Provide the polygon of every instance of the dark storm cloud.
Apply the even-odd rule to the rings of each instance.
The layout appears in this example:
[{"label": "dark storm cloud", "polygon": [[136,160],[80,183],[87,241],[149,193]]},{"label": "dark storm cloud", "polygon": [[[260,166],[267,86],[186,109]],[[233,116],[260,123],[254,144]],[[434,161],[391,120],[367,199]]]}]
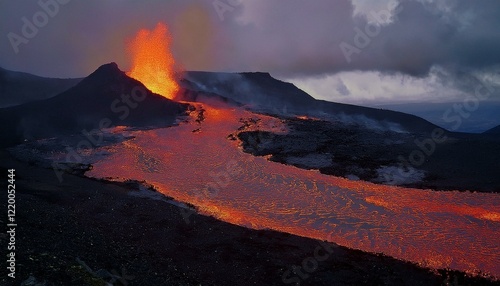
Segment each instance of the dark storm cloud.
[{"label": "dark storm cloud", "polygon": [[[430,68],[436,65],[459,71],[489,69],[500,63],[500,1],[494,0],[475,1],[461,0],[437,1],[422,0],[400,1],[392,21],[382,24],[378,33],[368,37],[369,43],[364,47],[357,47],[356,42],[360,30],[366,34],[369,19],[366,15],[380,14],[390,1],[372,1],[382,4],[361,6],[362,0],[347,0],[285,1],[271,0],[233,1],[226,0],[204,1],[187,0],[157,1],[110,0],[106,1],[73,1],[60,7],[60,11],[26,44],[19,45],[19,53],[15,54],[7,36],[10,31],[21,35],[22,17],[30,19],[40,8],[36,1],[0,1],[0,66],[47,75],[68,76],[84,76],[103,63],[116,60],[123,69],[129,66],[123,43],[141,28],[152,28],[159,21],[166,22],[172,31],[174,42],[173,50],[178,62],[186,69],[232,71],[267,71],[286,77],[314,76],[354,70],[409,74],[419,76],[427,74]],[[343,42],[357,49],[348,60],[340,47]],[[366,13],[353,15],[354,8]],[[213,3],[222,3],[218,10]]]},{"label": "dark storm cloud", "polygon": [[[372,36],[365,30],[376,31],[374,27],[369,25],[365,17],[352,17],[352,7],[349,1],[309,1],[306,8],[297,1],[287,1],[287,5],[299,9],[284,8],[281,1],[268,1],[260,5],[267,11],[280,11],[277,18],[259,15],[254,23],[263,30],[252,32],[261,34],[254,38],[265,38],[257,46],[264,50],[270,42],[273,48],[267,50],[265,58],[259,65],[270,71],[303,74],[317,74],[353,70],[372,70],[420,75],[426,74],[433,65],[453,66],[457,68],[484,68],[500,63],[500,31],[500,1],[448,1],[450,6],[444,8],[430,3],[425,4],[415,1],[402,1],[397,8],[399,12],[392,23],[380,27],[379,32]],[[347,60],[340,47],[343,42],[358,50],[351,55],[351,61]],[[363,37],[368,39],[365,47],[356,45],[356,40]],[[256,47],[244,41],[243,45],[249,49]],[[381,9],[366,12],[381,13]],[[321,11],[318,15],[312,11]]]},{"label": "dark storm cloud", "polygon": [[359,65],[363,66],[369,62],[367,58],[378,59],[374,66],[416,75],[427,73],[432,65],[439,65],[464,69],[470,69],[490,67],[500,63],[500,36],[498,28],[500,24],[500,1],[450,1],[449,12],[440,11],[433,7],[425,7],[417,2],[406,1],[401,3],[402,10],[398,17],[398,21],[382,30],[380,42],[374,42],[374,48],[369,50],[365,57],[360,57]]}]

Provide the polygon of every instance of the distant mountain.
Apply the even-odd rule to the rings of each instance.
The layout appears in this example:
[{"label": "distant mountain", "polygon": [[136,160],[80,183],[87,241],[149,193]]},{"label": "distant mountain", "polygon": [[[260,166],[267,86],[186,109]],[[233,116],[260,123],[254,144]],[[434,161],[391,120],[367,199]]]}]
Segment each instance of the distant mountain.
[{"label": "distant mountain", "polygon": [[499,134],[500,136],[500,125],[497,126],[488,130],[483,133],[485,134]]},{"label": "distant mountain", "polygon": [[[453,108],[454,105],[459,104],[463,104],[463,102],[448,102],[432,103],[428,102],[391,104],[387,104],[376,106],[377,107],[412,114],[423,118],[433,123],[446,129],[456,127],[458,128],[454,131],[460,132],[481,133],[494,127],[500,122],[500,102],[494,100],[488,101],[488,100],[480,103],[476,111],[472,112],[470,116],[462,119],[457,126],[457,114]],[[447,116],[444,115],[449,112]]]},{"label": "distant mountain", "polygon": [[275,113],[305,115],[364,124],[378,128],[423,133],[430,133],[437,126],[417,116],[395,111],[372,108],[324,101],[315,99],[305,92],[292,84],[275,79],[268,73],[223,73],[191,71],[185,73],[183,84],[185,89],[224,97],[241,104],[248,105],[254,109],[267,111]]},{"label": "distant mountain", "polygon": [[139,127],[148,126],[164,126],[172,124],[178,115],[184,114],[190,105],[172,101],[166,98],[151,92],[140,82],[129,77],[119,69],[115,63],[110,63],[102,66],[75,86],[64,92],[52,98],[8,108],[0,109],[0,143],[2,147],[9,146],[19,143],[26,139],[34,139],[50,137],[65,134],[79,133],[83,131],[90,131],[96,128],[122,125]]},{"label": "distant mountain", "polygon": [[185,79],[193,84],[189,88],[220,95],[240,103],[256,107],[260,107],[280,110],[288,106],[288,108],[303,106],[308,107],[314,104],[315,99],[305,92],[299,89],[292,84],[275,79],[268,73],[257,72],[251,73],[230,73],[198,72],[193,71],[185,73]]},{"label": "distant mountain", "polygon": [[74,86],[83,79],[68,79],[46,78],[22,72],[11,71],[1,68],[0,69],[0,108],[14,106],[33,101],[46,99],[54,96]]}]

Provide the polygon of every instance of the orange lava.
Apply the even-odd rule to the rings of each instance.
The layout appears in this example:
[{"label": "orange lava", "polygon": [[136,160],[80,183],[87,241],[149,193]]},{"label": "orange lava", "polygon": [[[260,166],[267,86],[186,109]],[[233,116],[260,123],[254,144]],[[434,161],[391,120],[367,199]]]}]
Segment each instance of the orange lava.
[{"label": "orange lava", "polygon": [[179,86],[175,79],[175,73],[174,69],[175,63],[174,59],[170,50],[171,38],[170,34],[166,25],[162,23],[158,23],[154,30],[150,31],[146,29],[142,29],[137,33],[135,37],[128,45],[129,50],[132,58],[132,69],[127,75],[142,82],[145,86],[155,93],[159,94],[167,98],[174,99],[179,89]]},{"label": "orange lava", "polygon": [[[432,268],[448,268],[465,271],[471,274],[484,273],[500,278],[500,245],[498,235],[500,231],[500,196],[496,194],[449,191],[440,192],[374,184],[369,182],[348,180],[273,162],[242,152],[237,140],[228,140],[227,136],[242,126],[241,118],[257,118],[264,131],[276,132],[287,128],[279,119],[259,114],[254,114],[239,108],[216,108],[204,105],[205,120],[198,124],[194,119],[175,127],[133,132],[135,138],[105,149],[110,155],[93,164],[93,169],[86,174],[92,177],[105,178],[145,180],[167,196],[196,205],[201,212],[231,223],[258,229],[272,229],[308,237],[335,242],[341,245],[375,253],[381,253]],[[192,133],[196,129],[201,129],[199,133]]]},{"label": "orange lava", "polygon": [[307,120],[319,121],[320,119],[313,117],[305,116],[306,115],[302,116],[297,116],[298,119]]}]

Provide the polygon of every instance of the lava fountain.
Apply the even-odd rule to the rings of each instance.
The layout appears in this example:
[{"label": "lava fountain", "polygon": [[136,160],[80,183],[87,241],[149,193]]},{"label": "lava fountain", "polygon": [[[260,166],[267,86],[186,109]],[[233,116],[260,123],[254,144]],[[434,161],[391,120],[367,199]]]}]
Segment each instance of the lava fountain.
[{"label": "lava fountain", "polygon": [[128,44],[128,48],[132,59],[132,69],[126,75],[142,82],[145,86],[155,93],[159,94],[170,99],[174,98],[179,89],[179,86],[175,79],[175,70],[174,72],[175,61],[170,50],[171,38],[169,31],[166,25],[162,23],[158,23],[154,30],[141,29]]}]

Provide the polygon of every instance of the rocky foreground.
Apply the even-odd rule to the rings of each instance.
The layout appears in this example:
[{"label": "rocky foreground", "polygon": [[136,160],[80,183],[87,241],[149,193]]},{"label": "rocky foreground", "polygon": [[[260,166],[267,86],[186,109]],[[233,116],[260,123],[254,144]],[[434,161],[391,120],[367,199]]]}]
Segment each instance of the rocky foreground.
[{"label": "rocky foreground", "polygon": [[[461,272],[444,270],[434,271],[388,257],[345,248],[334,244],[268,230],[252,230],[222,222],[210,217],[189,213],[165,198],[157,196],[138,197],[139,192],[136,184],[115,183],[66,174],[63,181],[59,181],[52,170],[29,165],[15,160],[5,151],[0,151],[0,171],[7,175],[7,169],[16,168],[16,217],[18,225],[16,236],[16,279],[8,278],[3,266],[0,285],[489,285],[500,284],[481,277],[470,277]],[[2,235],[2,244],[7,245],[7,235]],[[2,206],[5,210],[6,200],[2,200]]]}]

